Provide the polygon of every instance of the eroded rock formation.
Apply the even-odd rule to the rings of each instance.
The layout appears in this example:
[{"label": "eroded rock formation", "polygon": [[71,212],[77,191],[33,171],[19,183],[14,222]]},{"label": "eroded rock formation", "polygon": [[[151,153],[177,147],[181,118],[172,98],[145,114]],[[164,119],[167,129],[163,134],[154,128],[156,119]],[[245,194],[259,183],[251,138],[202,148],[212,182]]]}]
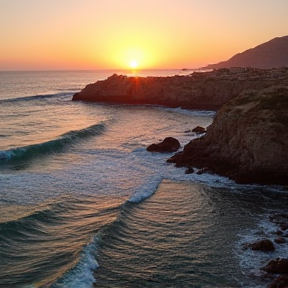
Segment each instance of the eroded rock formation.
[{"label": "eroded rock formation", "polygon": [[216,116],[212,124],[208,127],[207,132],[203,137],[192,141],[185,146],[183,151],[176,154],[167,161],[169,162],[176,163],[177,166],[195,167],[200,168],[206,167],[218,174],[229,177],[239,183],[283,184],[288,184],[288,86],[275,86],[262,90],[255,90],[245,91],[240,95],[223,106]]},{"label": "eroded rock formation", "polygon": [[73,96],[74,101],[80,100],[85,101],[125,104],[144,104],[161,105],[169,107],[180,107],[188,109],[217,110],[221,108],[225,103],[239,95],[243,91],[249,89],[263,89],[275,85],[279,85],[287,82],[288,72],[288,68],[265,70],[246,68],[232,68],[230,69],[223,69],[206,72],[195,72],[188,76],[156,77],[131,77],[114,75],[102,81],[87,85],[83,90]]}]

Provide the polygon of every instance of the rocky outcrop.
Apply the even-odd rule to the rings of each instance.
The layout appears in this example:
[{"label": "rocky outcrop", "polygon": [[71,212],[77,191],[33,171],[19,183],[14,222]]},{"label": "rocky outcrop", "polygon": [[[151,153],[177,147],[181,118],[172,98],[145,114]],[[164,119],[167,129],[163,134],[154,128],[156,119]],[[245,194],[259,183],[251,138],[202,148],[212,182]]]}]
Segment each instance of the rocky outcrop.
[{"label": "rocky outcrop", "polygon": [[260,270],[262,270],[269,273],[276,274],[288,274],[288,259],[278,258],[275,259],[270,261],[269,261],[267,265]]},{"label": "rocky outcrop", "polygon": [[263,240],[259,240],[252,243],[245,244],[243,248],[246,249],[250,248],[254,251],[271,252],[275,250],[275,247],[272,241],[268,239],[261,239]]},{"label": "rocky outcrop", "polygon": [[208,65],[206,68],[215,69],[234,67],[251,67],[256,68],[269,69],[279,67],[288,67],[288,36],[275,38],[265,43],[259,45],[254,48],[245,51],[237,54],[228,60],[215,64]]},{"label": "rocky outcrop", "polygon": [[239,183],[282,184],[288,184],[288,86],[275,86],[262,90],[255,90],[245,91],[240,95],[223,106],[216,116],[212,124],[207,128],[207,132],[203,137],[193,140],[185,146],[183,151],[176,154],[167,161],[174,163],[178,166],[194,167],[201,168],[205,167],[221,175],[227,176]]},{"label": "rocky outcrop", "polygon": [[187,109],[216,110],[220,109],[225,103],[239,95],[243,91],[249,89],[263,89],[275,85],[280,85],[287,82],[288,69],[280,69],[264,70],[244,68],[232,68],[230,69],[224,69],[207,72],[196,72],[186,76],[158,77],[131,77],[114,75],[104,80],[88,85],[81,91],[73,96],[72,100],[77,101],[77,100],[121,104],[142,104],[161,105],[169,107],[181,107]]},{"label": "rocky outcrop", "polygon": [[155,143],[148,146],[146,150],[150,152],[154,152],[167,153],[176,152],[180,147],[180,143],[176,138],[170,137],[168,137],[163,140],[163,141],[159,143]]}]

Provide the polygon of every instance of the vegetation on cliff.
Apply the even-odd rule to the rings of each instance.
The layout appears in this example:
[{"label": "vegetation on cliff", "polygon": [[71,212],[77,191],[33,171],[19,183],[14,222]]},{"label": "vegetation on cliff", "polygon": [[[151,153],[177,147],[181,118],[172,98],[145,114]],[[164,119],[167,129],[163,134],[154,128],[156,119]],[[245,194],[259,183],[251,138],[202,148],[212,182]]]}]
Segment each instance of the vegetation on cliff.
[{"label": "vegetation on cliff", "polygon": [[216,116],[212,124],[208,127],[206,135],[189,143],[185,146],[183,151],[175,155],[167,161],[176,163],[179,166],[192,166],[200,168],[206,167],[218,174],[226,176],[240,183],[284,184],[288,184],[288,86],[275,86],[262,90],[249,90],[245,91],[222,107]]}]

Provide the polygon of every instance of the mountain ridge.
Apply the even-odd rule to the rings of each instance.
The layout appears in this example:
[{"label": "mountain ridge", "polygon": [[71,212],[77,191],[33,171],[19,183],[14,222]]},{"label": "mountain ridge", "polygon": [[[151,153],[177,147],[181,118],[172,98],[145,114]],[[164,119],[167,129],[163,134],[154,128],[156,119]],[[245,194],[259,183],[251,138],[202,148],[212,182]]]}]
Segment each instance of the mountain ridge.
[{"label": "mountain ridge", "polygon": [[248,49],[243,52],[236,54],[229,59],[215,64],[210,64],[203,68],[208,69],[216,69],[236,67],[247,67],[265,69],[277,68],[284,67],[288,67],[288,36],[283,36],[274,38],[253,48]]}]

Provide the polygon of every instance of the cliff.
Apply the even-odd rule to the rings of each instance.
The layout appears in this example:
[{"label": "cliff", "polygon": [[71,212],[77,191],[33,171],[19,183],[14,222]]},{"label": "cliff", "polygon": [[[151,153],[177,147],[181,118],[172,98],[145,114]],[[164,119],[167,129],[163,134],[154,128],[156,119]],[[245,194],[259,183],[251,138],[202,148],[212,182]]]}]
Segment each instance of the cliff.
[{"label": "cliff", "polygon": [[215,64],[208,65],[206,68],[214,69],[234,67],[249,67],[266,69],[280,67],[288,67],[288,36],[274,38],[267,42],[257,46],[256,47],[237,54],[228,60]]},{"label": "cliff", "polygon": [[233,99],[223,106],[217,114],[212,124],[208,127],[206,135],[187,144],[182,151],[172,157],[168,161],[180,166],[203,168],[204,167],[217,173],[228,177],[240,183],[283,184],[288,185],[288,83],[286,80],[286,85],[267,88],[263,90],[256,90],[244,91],[237,97]]},{"label": "cliff", "polygon": [[169,107],[180,107],[188,109],[217,110],[221,108],[225,103],[239,95],[242,91],[253,88],[256,89],[263,89],[276,84],[282,84],[287,82],[288,69],[276,69],[266,70],[246,68],[233,68],[229,69],[223,69],[206,72],[196,72],[186,76],[158,77],[131,77],[114,75],[104,80],[88,85],[81,91],[73,96],[73,101],[86,101],[110,103],[121,104],[142,104],[161,105]]}]

